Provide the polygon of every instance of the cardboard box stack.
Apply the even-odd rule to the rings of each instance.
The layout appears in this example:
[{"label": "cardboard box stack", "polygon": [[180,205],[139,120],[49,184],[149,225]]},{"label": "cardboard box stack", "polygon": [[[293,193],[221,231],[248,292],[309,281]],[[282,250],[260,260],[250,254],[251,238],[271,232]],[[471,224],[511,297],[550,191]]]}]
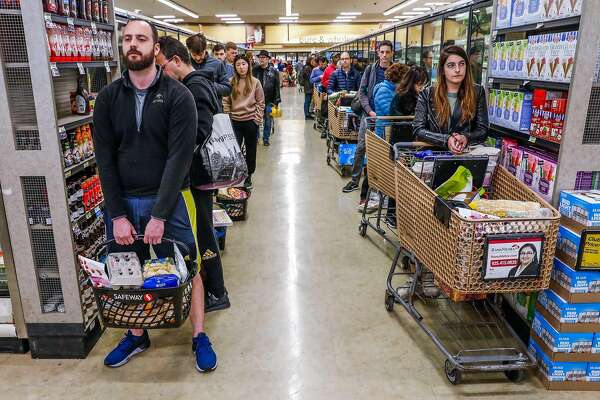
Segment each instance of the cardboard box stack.
[{"label": "cardboard box stack", "polygon": [[539,294],[533,323],[529,349],[538,361],[542,380],[549,390],[600,390],[600,191],[563,191],[561,195],[560,210],[562,217],[550,289]]},{"label": "cardboard box stack", "polygon": [[583,0],[498,0],[496,14],[496,28],[499,29],[537,23],[552,20],[567,18],[580,15],[582,6]]}]

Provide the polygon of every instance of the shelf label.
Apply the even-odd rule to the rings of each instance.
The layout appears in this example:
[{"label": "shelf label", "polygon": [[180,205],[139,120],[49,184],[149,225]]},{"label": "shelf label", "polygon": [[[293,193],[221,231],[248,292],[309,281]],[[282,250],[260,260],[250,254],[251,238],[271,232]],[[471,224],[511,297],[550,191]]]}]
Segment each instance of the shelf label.
[{"label": "shelf label", "polygon": [[536,143],[537,138],[534,136],[530,136],[529,138],[529,142],[534,143]]},{"label": "shelf label", "polygon": [[44,16],[45,23],[47,28],[51,28],[52,26],[52,22],[51,15],[47,13],[45,13]]},{"label": "shelf label", "polygon": [[65,178],[67,178],[71,176],[72,174],[72,172],[73,171],[69,170],[65,172]]},{"label": "shelf label", "polygon": [[536,29],[540,29],[544,27],[545,24],[542,22],[541,22],[536,25]]},{"label": "shelf label", "polygon": [[91,22],[91,28],[92,32],[94,35],[97,34],[97,28],[95,22]]},{"label": "shelf label", "polygon": [[68,31],[70,32],[74,32],[75,30],[74,22],[73,18],[69,17],[67,19]]},{"label": "shelf label", "polygon": [[90,164],[89,160],[88,162],[87,160],[85,163],[84,161],[83,168],[87,168]]},{"label": "shelf label", "polygon": [[106,72],[109,72],[110,74],[111,69],[110,71],[110,66],[108,61],[104,61],[104,66],[106,70]]},{"label": "shelf label", "polygon": [[50,65],[51,73],[53,77],[59,77],[60,75],[60,73],[56,63],[55,62],[51,62]]},{"label": "shelf label", "polygon": [[493,84],[494,82],[494,78],[489,78],[489,84]]},{"label": "shelf label", "polygon": [[60,140],[65,140],[67,139],[67,135],[66,130],[64,126],[60,126],[58,129],[59,137]]},{"label": "shelf label", "polygon": [[492,33],[492,41],[495,41],[496,37],[497,37],[498,31],[496,30],[495,29]]},{"label": "shelf label", "polygon": [[47,226],[51,226],[52,224],[52,220],[51,218],[47,218],[46,220],[46,224]]},{"label": "shelf label", "polygon": [[85,217],[88,221],[91,217],[93,215],[88,211],[87,213],[86,211]]},{"label": "shelf label", "polygon": [[77,65],[79,72],[80,75],[84,75],[85,73],[85,69],[82,63],[80,62],[78,62]]}]

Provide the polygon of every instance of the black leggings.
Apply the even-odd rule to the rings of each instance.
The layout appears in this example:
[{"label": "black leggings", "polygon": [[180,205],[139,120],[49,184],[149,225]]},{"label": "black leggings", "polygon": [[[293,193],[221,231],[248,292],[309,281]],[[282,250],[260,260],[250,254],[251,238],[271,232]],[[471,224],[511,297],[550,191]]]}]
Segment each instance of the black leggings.
[{"label": "black leggings", "polygon": [[192,188],[191,190],[196,209],[196,221],[197,237],[202,269],[205,275],[205,289],[214,295],[218,298],[222,297],[225,291],[222,265],[218,245],[215,237],[212,220],[213,202],[213,192],[200,190]]},{"label": "black leggings", "polygon": [[256,158],[258,137],[259,133],[258,131],[259,127],[253,120],[247,121],[236,121],[232,120],[232,125],[239,145],[242,146],[242,142],[245,142],[246,152],[246,159],[249,175],[251,175],[255,172],[256,166]]}]

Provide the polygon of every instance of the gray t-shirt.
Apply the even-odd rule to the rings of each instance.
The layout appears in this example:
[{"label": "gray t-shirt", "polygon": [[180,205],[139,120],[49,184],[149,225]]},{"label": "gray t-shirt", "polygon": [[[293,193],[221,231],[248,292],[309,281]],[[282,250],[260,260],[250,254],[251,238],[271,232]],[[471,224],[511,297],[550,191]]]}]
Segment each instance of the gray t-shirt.
[{"label": "gray t-shirt", "polygon": [[[138,131],[140,130],[145,99],[149,89],[139,89],[135,88],[135,92],[136,96],[135,98],[136,102],[136,122]],[[158,71],[153,81],[150,86],[150,87],[154,85],[160,77],[161,71]]]},{"label": "gray t-shirt", "polygon": [[450,126],[451,120],[451,118],[454,112],[458,98],[458,93],[448,93],[447,96],[450,108],[450,116],[448,126]]}]

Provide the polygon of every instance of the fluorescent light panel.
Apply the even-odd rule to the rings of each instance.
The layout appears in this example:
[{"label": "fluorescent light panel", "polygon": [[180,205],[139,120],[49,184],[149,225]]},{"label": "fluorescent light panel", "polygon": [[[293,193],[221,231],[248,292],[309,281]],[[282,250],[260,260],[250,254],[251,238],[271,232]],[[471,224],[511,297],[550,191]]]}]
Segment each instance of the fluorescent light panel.
[{"label": "fluorescent light panel", "polygon": [[387,16],[407,7],[417,2],[419,0],[407,0],[387,10],[382,14],[386,16]]},{"label": "fluorescent light panel", "polygon": [[174,23],[182,22],[185,20],[181,18],[174,18],[172,19],[165,19],[162,21]]},{"label": "fluorescent light panel", "polygon": [[225,17],[220,19],[223,21],[238,21],[242,19],[239,17]]},{"label": "fluorescent light panel", "polygon": [[243,24],[246,22],[242,21],[223,21],[227,24]]},{"label": "fluorescent light panel", "polygon": [[362,15],[362,12],[340,12],[340,15],[345,16],[358,16]]},{"label": "fluorescent light panel", "polygon": [[401,14],[406,15],[412,16],[425,14],[423,13],[425,12],[417,12],[412,11],[408,12],[404,12]]},{"label": "fluorescent light panel", "polygon": [[176,18],[176,16],[172,15],[159,15],[157,16],[153,16],[153,18],[160,19]]},{"label": "fluorescent light panel", "polygon": [[169,0],[157,0],[161,3],[170,7],[187,15],[193,18],[199,18],[199,16],[188,9],[181,6]]},{"label": "fluorescent light panel", "polygon": [[432,10],[428,7],[415,7],[417,8],[413,8],[412,11],[428,11]]},{"label": "fluorescent light panel", "polygon": [[340,19],[354,19],[357,17],[355,16],[338,16],[335,18]]},{"label": "fluorescent light panel", "polygon": [[216,14],[215,17],[220,18],[237,17],[237,14]]}]

